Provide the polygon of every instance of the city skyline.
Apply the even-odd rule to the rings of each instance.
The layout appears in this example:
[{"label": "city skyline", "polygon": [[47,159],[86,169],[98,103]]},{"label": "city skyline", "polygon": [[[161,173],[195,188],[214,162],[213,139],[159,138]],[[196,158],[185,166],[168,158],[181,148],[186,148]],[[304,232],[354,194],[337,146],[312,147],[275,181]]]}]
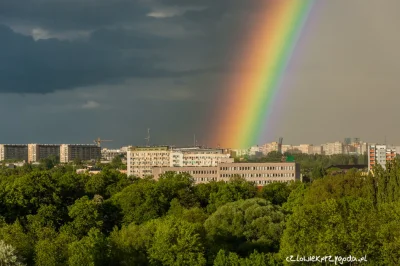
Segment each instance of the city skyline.
[{"label": "city skyline", "polygon": [[[55,5],[49,0],[39,1],[29,0],[23,5],[10,0],[0,2],[0,111],[4,117],[0,137],[0,143],[90,143],[99,136],[115,141],[103,146],[145,145],[146,130],[150,127],[153,144],[185,145],[190,144],[195,133],[200,145],[215,146],[224,140],[216,139],[211,144],[206,141],[216,133],[209,119],[216,115],[226,99],[219,95],[225,81],[238,74],[230,71],[238,47],[245,32],[249,30],[247,19],[255,14],[260,1],[251,2],[235,0],[201,1],[201,5],[179,0],[125,1],[61,1]],[[384,143],[385,135],[388,143],[400,143],[400,126],[394,122],[397,118],[394,111],[400,92],[397,88],[400,63],[398,50],[400,38],[396,32],[400,19],[397,15],[400,5],[397,0],[386,0],[384,4],[374,1],[331,1],[317,1],[284,77],[272,111],[270,129],[259,144],[275,141],[282,136],[287,143],[320,143],[343,139],[342,134],[360,136],[368,142]]]}]

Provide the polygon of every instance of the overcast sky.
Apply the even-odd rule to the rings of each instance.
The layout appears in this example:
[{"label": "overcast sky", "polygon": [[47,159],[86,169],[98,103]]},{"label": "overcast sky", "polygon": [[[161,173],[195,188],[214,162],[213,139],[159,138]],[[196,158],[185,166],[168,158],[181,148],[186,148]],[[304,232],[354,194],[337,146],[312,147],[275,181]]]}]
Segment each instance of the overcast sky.
[{"label": "overcast sky", "polygon": [[[1,119],[0,143],[90,143],[97,137],[115,140],[103,146],[144,145],[147,128],[151,129],[151,144],[191,145],[195,133],[199,144],[214,144],[203,142],[212,131],[212,116],[225,99],[217,97],[224,80],[229,79],[231,66],[244,31],[250,31],[247,21],[262,0],[30,0],[0,0],[0,107]],[[273,111],[270,135],[264,137],[264,141],[273,141],[282,136],[286,144],[314,143],[341,140],[345,137],[358,137],[371,142],[383,142],[386,135],[388,142],[400,145],[400,124],[398,120],[398,106],[400,95],[400,0],[317,0],[287,71]]]}]

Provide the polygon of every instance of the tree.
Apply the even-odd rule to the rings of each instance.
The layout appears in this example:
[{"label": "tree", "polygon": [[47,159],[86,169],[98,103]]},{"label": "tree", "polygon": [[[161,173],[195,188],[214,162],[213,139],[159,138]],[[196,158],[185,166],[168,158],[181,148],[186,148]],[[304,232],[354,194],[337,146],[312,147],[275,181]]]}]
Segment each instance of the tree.
[{"label": "tree", "polygon": [[369,263],[376,265],[380,262],[379,255],[379,242],[375,234],[379,229],[379,222],[378,215],[374,208],[372,201],[361,198],[347,197],[337,199],[330,199],[314,204],[306,204],[295,208],[287,223],[281,242],[281,249],[280,251],[282,258],[295,254],[328,254],[332,256],[345,256],[342,254],[350,254],[359,258],[366,255]]},{"label": "tree", "polygon": [[67,265],[69,255],[68,252],[68,245],[77,240],[77,239],[74,235],[62,232],[53,238],[49,238],[40,240],[36,243],[35,248],[35,265],[43,266],[62,265]]},{"label": "tree", "polygon": [[112,160],[110,164],[111,167],[115,169],[122,169],[120,168],[124,166],[124,165],[122,161],[122,160],[121,156],[115,156]]},{"label": "tree", "polygon": [[5,266],[20,266],[24,265],[20,260],[20,258],[16,255],[16,251],[15,248],[10,245],[6,244],[3,240],[0,240],[0,265]]},{"label": "tree", "polygon": [[86,235],[89,231],[89,230],[93,228],[97,228],[101,229],[103,224],[102,217],[100,211],[102,202],[91,200],[86,196],[85,196],[77,200],[72,206],[68,207],[69,212],[69,216],[74,220],[68,225],[72,228],[72,233],[79,237]]},{"label": "tree", "polygon": [[150,222],[140,226],[133,223],[127,226],[123,226],[119,231],[116,227],[111,233],[109,238],[109,242],[111,250],[110,257],[114,265],[121,265],[125,266],[136,265],[148,265],[149,263],[147,256],[147,249],[149,244],[152,241],[155,230],[155,226],[154,222]]},{"label": "tree", "polygon": [[4,241],[5,244],[11,245],[15,248],[15,252],[18,256],[18,261],[23,261],[30,265],[33,261],[34,250],[33,246],[34,242],[32,238],[27,234],[22,226],[18,220],[12,224],[3,225],[0,229],[0,239]]},{"label": "tree", "polygon": [[288,183],[282,183],[276,182],[267,185],[262,188],[261,192],[261,196],[265,199],[271,202],[272,204],[277,205],[281,205],[286,202],[290,194],[291,190]]},{"label": "tree", "polygon": [[109,255],[107,239],[104,236],[98,229],[93,228],[89,231],[88,236],[83,237],[81,240],[73,242],[69,244],[68,251],[69,252],[68,265],[73,266],[79,266],[83,265],[94,266],[109,265]]},{"label": "tree", "polygon": [[157,219],[154,237],[148,249],[148,255],[151,262],[155,263],[159,263],[163,265],[205,265],[206,261],[204,257],[204,245],[201,236],[202,232],[202,228],[197,225],[180,219],[175,217],[168,217],[165,219]]},{"label": "tree", "polygon": [[222,182],[218,182],[218,191],[210,193],[209,203],[206,210],[210,213],[214,212],[219,207],[229,202],[232,202],[243,199],[248,199],[252,198],[256,195],[257,189],[253,183],[249,182],[245,179],[236,177],[231,179],[230,181],[226,183]]},{"label": "tree", "polygon": [[231,252],[228,253],[223,250],[220,250],[217,255],[214,261],[214,266],[258,266],[277,265],[281,265],[280,261],[276,260],[272,255],[268,254],[260,253],[255,251],[247,257],[243,258],[239,257],[237,253]]},{"label": "tree", "polygon": [[220,207],[205,221],[204,226],[207,233],[208,245],[215,251],[222,249],[239,253],[241,255],[246,256],[255,250],[271,252],[277,252],[279,249],[279,244],[281,236],[285,227],[285,215],[279,206],[273,205],[269,202],[263,199],[248,199],[226,204]]},{"label": "tree", "polygon": [[131,185],[125,188],[120,192],[114,195],[111,199],[115,204],[121,208],[123,216],[123,223],[127,225],[133,222],[140,224],[146,221],[160,217],[168,211],[165,208],[166,200],[160,192],[154,180],[146,179],[140,179]]}]

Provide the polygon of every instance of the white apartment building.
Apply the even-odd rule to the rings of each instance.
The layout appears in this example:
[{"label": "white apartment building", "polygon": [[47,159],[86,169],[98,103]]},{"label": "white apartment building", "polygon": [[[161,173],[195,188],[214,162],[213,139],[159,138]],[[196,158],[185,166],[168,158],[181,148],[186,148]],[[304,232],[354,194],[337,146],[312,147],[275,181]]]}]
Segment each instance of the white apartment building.
[{"label": "white apartment building", "polygon": [[[279,142],[270,142],[272,143],[267,143],[263,145],[260,147],[261,149],[260,151],[265,155],[266,155],[271,152],[274,151],[278,151],[279,144],[277,143]],[[282,145],[282,149],[283,147],[285,145]]]},{"label": "white apartment building", "polygon": [[293,146],[292,145],[284,144],[283,144],[281,148],[281,152],[283,153],[291,151],[293,148]]},{"label": "white apartment building", "polygon": [[101,158],[101,148],[96,145],[92,144],[61,144],[60,147],[60,162],[63,163],[67,163],[73,161],[78,158],[79,159],[83,161],[96,160]]},{"label": "white apartment building", "polygon": [[343,154],[344,148],[344,147],[342,142],[337,141],[337,142],[323,144],[323,151],[325,155]]},{"label": "white apartment building", "polygon": [[319,155],[323,154],[323,146],[319,145],[315,146],[312,147],[312,153],[310,154],[319,154]]},{"label": "white apartment building", "polygon": [[214,167],[224,162],[233,162],[233,160],[229,154],[224,153],[222,149],[213,149],[189,148],[173,149],[168,146],[160,146],[158,147],[129,147],[127,155],[127,165],[128,175],[133,175],[139,177],[143,177],[148,175],[152,175],[152,167]]},{"label": "white apartment building", "polygon": [[120,149],[111,149],[103,148],[101,151],[101,159],[107,161],[112,161],[115,157],[119,156],[124,157],[126,157],[127,153],[127,151],[124,151]]},{"label": "white apartment building", "polygon": [[371,145],[369,146],[368,157],[368,169],[369,171],[373,169],[376,165],[381,165],[385,170],[386,168],[386,163],[392,160],[396,157],[396,148],[385,145]]},{"label": "white apartment building", "polygon": [[313,150],[313,145],[309,144],[301,144],[293,147],[301,152],[301,153],[306,154],[312,154]]},{"label": "white apartment building", "polygon": [[157,166],[160,167],[169,167],[171,163],[171,150],[169,146],[159,146],[157,147],[129,147],[127,154],[127,172],[128,176],[132,176],[143,177],[152,175],[152,168]]}]

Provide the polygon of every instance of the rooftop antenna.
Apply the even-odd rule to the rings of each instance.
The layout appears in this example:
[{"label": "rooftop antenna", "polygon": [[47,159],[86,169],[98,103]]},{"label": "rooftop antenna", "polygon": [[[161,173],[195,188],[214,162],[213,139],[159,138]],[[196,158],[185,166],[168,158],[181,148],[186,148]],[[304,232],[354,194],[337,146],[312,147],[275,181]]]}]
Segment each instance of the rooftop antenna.
[{"label": "rooftop antenna", "polygon": [[147,131],[147,137],[145,138],[147,146],[150,146],[150,128],[148,128]]},{"label": "rooftop antenna", "polygon": [[194,147],[196,147],[196,138],[194,133],[193,146]]}]

